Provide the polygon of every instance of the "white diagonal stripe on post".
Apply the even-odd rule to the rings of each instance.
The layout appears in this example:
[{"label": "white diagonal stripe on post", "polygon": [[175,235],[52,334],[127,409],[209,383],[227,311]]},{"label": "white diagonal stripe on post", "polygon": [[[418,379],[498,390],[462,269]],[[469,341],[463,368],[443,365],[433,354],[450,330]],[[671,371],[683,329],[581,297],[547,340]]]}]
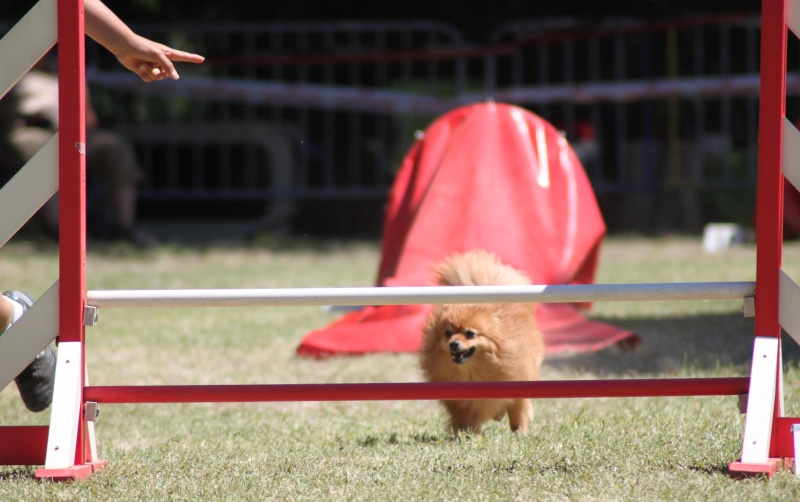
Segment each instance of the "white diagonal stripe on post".
[{"label": "white diagonal stripe on post", "polygon": [[17,174],[0,189],[0,247],[4,246],[13,235],[58,191],[58,133],[56,133],[28,162]]},{"label": "white diagonal stripe on post", "polygon": [[56,0],[40,0],[0,41],[0,58],[3,62],[3,70],[0,74],[0,97],[5,95],[22,77],[26,73],[55,45],[57,38],[57,15]]},{"label": "white diagonal stripe on post", "polygon": [[783,174],[791,183],[795,187],[800,189],[800,131],[785,117],[783,117],[783,129],[782,170]]}]

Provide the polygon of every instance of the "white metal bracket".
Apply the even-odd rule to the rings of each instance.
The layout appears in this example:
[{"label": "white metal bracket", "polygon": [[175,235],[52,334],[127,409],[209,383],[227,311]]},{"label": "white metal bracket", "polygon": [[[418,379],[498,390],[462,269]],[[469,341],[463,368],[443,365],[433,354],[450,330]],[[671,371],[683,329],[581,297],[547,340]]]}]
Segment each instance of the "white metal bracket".
[{"label": "white metal bracket", "polygon": [[96,422],[99,415],[99,403],[91,401],[87,401],[84,406],[84,420],[88,422]]},{"label": "white metal bracket", "polygon": [[746,318],[755,318],[755,298],[752,296],[748,296],[743,298],[743,316]]},{"label": "white metal bracket", "polygon": [[84,307],[83,324],[86,326],[96,326],[99,318],[99,310],[96,306],[88,305]]}]

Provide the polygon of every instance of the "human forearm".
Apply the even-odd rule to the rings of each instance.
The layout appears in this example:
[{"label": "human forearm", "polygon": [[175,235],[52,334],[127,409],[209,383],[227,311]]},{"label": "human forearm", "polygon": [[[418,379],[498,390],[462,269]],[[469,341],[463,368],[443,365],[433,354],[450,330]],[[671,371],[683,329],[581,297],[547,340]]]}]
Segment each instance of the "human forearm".
[{"label": "human forearm", "polygon": [[88,35],[116,56],[122,65],[138,75],[146,82],[170,78],[175,79],[180,78],[174,66],[173,61],[200,63],[205,60],[202,56],[177,50],[145,38],[135,33],[121,20],[100,0],[84,0],[85,30]]},{"label": "human forearm", "polygon": [[99,43],[112,53],[116,55],[126,45],[130,45],[136,36],[134,32],[122,21],[104,4],[99,0],[84,0],[85,24],[85,28],[86,34]]}]

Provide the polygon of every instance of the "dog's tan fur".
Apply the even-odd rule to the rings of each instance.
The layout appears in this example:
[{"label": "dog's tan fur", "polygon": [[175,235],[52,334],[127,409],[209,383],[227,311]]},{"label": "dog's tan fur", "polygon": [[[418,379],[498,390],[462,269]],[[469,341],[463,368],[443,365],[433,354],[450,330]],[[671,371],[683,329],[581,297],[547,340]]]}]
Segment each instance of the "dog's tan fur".
[{"label": "dog's tan fur", "polygon": [[[445,304],[434,307],[426,320],[420,354],[420,364],[426,380],[436,382],[499,381],[521,381],[538,380],[545,350],[542,336],[536,325],[534,304]],[[497,256],[484,250],[474,250],[466,253],[454,255],[436,267],[439,285],[525,285],[531,283],[524,274],[500,261]],[[451,417],[451,428],[454,434],[468,429],[479,435],[483,423],[492,418],[500,420],[508,413],[511,430],[526,432],[533,417],[533,409],[529,399],[504,399],[500,400],[449,400],[441,401]],[[455,362],[474,348],[474,352],[462,363]]]}]

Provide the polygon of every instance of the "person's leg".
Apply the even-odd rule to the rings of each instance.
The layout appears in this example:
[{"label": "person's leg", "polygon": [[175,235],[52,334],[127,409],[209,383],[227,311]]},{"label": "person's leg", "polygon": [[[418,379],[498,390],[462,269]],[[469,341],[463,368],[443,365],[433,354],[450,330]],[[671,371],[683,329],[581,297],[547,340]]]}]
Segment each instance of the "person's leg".
[{"label": "person's leg", "polygon": [[4,332],[14,321],[20,317],[24,311],[22,305],[3,295],[0,300],[0,333]]},{"label": "person's leg", "polygon": [[134,185],[122,185],[115,188],[111,194],[111,202],[118,228],[125,229],[132,229],[135,223],[136,215],[137,187]]},{"label": "person's leg", "polygon": [[130,240],[140,244],[152,244],[155,239],[136,229],[136,208],[138,193],[138,186],[143,176],[131,144],[122,136],[111,131],[99,130],[89,130],[87,134],[87,176],[98,176],[102,178],[108,194],[109,211],[112,217],[114,229],[112,237]]},{"label": "person's leg", "polygon": [[[56,359],[55,349],[50,344],[14,379],[24,403],[30,411],[39,412],[45,410],[52,402],[55,375]],[[2,329],[0,336],[12,324],[16,321],[33,305],[34,301],[31,296],[20,291],[5,291],[0,298],[0,325]]]}]

